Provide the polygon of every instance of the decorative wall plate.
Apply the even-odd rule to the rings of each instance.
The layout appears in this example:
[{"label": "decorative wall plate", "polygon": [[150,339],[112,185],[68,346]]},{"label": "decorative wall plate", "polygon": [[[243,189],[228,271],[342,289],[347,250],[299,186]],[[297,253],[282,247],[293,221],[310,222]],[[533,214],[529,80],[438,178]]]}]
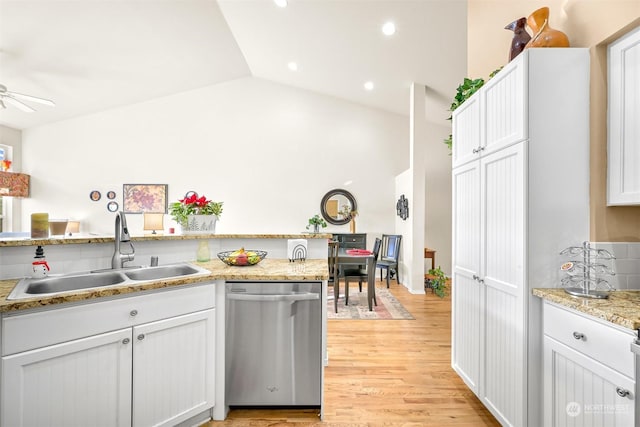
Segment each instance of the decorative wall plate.
[{"label": "decorative wall plate", "polygon": [[101,198],[101,194],[99,191],[95,190],[94,190],[90,192],[90,199],[93,201],[99,201]]},{"label": "decorative wall plate", "polygon": [[108,192],[107,193],[107,198],[111,200],[115,199],[116,195],[115,191],[110,191]]},{"label": "decorative wall plate", "polygon": [[112,212],[116,212],[118,210],[119,206],[117,202],[113,201],[112,201],[108,203],[107,206],[108,211]]}]

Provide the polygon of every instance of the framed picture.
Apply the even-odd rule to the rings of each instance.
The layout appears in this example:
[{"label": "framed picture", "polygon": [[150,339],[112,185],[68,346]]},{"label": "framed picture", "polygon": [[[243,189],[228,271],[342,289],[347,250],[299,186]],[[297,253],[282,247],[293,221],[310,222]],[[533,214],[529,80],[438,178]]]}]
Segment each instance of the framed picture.
[{"label": "framed picture", "polygon": [[123,211],[126,213],[141,213],[145,212],[152,213],[167,213],[167,184],[123,184]]}]

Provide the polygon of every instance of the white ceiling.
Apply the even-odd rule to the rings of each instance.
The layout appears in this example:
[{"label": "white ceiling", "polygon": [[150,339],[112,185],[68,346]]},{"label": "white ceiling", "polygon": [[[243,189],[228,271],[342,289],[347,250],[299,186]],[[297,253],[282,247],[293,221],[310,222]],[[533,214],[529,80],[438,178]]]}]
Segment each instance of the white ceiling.
[{"label": "white ceiling", "polygon": [[[9,106],[0,112],[0,124],[18,129],[22,129],[151,99],[247,76],[253,76],[405,115],[409,114],[409,89],[411,82],[427,85],[427,116],[437,122],[446,119],[451,99],[466,70],[466,0],[290,0],[287,8],[278,8],[272,0],[58,0],[0,0],[0,81],[8,90],[54,100],[56,108],[30,103],[38,112],[26,113]],[[398,31],[391,38],[382,34],[381,27],[388,19],[395,22]],[[291,72],[286,66],[292,60],[299,64],[298,72]],[[374,91],[365,91],[363,85],[366,80],[374,81]]]}]

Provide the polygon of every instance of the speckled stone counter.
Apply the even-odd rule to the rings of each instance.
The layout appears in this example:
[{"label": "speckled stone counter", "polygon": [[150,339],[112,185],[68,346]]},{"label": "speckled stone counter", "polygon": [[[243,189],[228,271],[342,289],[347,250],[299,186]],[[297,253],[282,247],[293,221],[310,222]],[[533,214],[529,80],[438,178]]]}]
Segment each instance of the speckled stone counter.
[{"label": "speckled stone counter", "polygon": [[[328,233],[304,233],[302,234],[189,234],[191,235],[181,234],[149,234],[131,237],[131,241],[165,241],[207,239],[328,239],[332,238],[332,234]],[[0,239],[0,247],[33,246],[80,244],[103,243],[114,243],[114,236],[88,235],[75,235],[61,238],[34,239],[28,238],[4,238]]]},{"label": "speckled stone counter", "polygon": [[122,286],[117,285],[95,289],[73,291],[53,296],[47,296],[16,300],[11,301],[6,299],[20,279],[0,280],[0,312],[4,312],[20,310],[70,302],[74,302],[119,295],[148,290],[187,285],[220,279],[228,281],[233,280],[246,280],[269,281],[281,280],[294,281],[319,281],[328,279],[328,267],[326,259],[309,259],[304,262],[290,262],[286,259],[272,259],[266,258],[255,266],[239,267],[228,266],[218,259],[212,259],[208,262],[202,263],[193,263],[210,270],[210,276],[189,277],[166,280],[160,280],[133,285],[129,284]]},{"label": "speckled stone counter", "polygon": [[533,295],[537,296],[543,299],[593,316],[633,330],[640,328],[640,291],[615,291],[606,299],[595,299],[575,297],[566,293],[563,289],[553,288],[537,288],[533,290]]}]

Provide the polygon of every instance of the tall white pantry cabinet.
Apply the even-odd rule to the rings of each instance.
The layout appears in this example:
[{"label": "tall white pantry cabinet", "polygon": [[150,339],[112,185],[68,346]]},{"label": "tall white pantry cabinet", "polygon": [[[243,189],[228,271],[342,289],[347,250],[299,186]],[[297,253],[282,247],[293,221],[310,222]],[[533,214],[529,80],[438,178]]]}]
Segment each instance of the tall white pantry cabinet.
[{"label": "tall white pantry cabinet", "polygon": [[532,288],[559,287],[561,258],[558,253],[567,246],[582,244],[589,234],[589,51],[581,48],[538,48],[526,50],[507,65],[453,113],[453,206],[452,367],[502,425],[536,427],[542,425],[542,324],[541,301],[532,295]]}]

